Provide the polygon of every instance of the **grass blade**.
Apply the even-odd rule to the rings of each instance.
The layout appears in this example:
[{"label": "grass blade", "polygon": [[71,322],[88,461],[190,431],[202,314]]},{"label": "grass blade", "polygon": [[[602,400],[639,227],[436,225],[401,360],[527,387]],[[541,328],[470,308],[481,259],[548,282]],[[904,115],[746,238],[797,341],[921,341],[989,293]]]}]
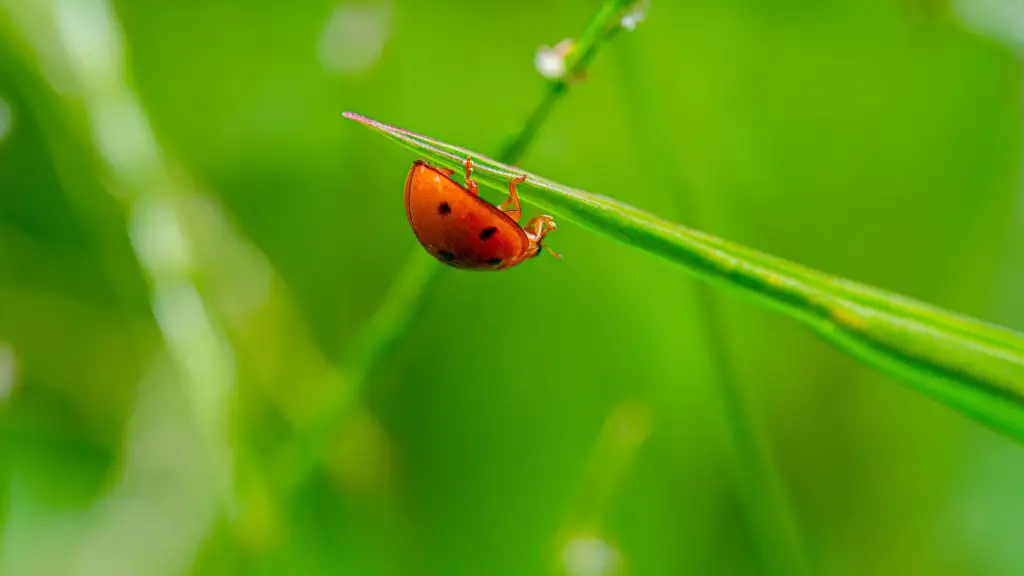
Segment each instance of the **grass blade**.
[{"label": "grass blade", "polygon": [[1024,444],[1024,336],[1013,331],[956,314],[910,299],[848,281],[673,223],[613,199],[578,190],[523,171],[471,151],[348,112],[344,115],[386,136],[437,165],[457,168],[468,155],[474,159],[476,181],[484,185],[504,190],[508,180],[526,173],[529,179],[518,188],[525,199],[559,217],[670,260],[702,278],[734,290],[807,325],[831,343],[860,360],[902,380],[921,391]]}]

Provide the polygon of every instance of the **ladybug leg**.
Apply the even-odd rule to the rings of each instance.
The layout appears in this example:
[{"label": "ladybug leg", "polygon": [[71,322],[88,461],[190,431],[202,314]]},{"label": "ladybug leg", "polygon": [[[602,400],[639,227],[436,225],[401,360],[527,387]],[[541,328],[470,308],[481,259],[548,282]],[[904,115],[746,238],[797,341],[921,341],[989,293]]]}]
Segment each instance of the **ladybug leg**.
[{"label": "ladybug leg", "polygon": [[542,243],[547,234],[552,231],[557,230],[557,226],[552,216],[547,215],[543,215],[532,218],[523,229],[533,245],[536,249],[534,256],[539,255],[542,246],[548,250],[555,258],[562,259],[561,255],[542,245]]},{"label": "ladybug leg", "polygon": [[479,196],[479,191],[477,183],[471,178],[473,164],[471,157],[467,157],[464,162],[465,172],[465,187],[472,193],[477,196]]},{"label": "ladybug leg", "polygon": [[[509,198],[499,206],[499,209],[505,212],[511,218],[517,222],[521,219],[522,215],[520,203],[517,192],[517,185],[526,181],[527,176],[523,175],[513,180],[509,184]],[[513,205],[515,208],[508,208]]]},{"label": "ladybug leg", "polygon": [[546,235],[552,231],[557,230],[557,226],[552,216],[546,215],[542,215],[531,218],[523,228],[530,240],[538,243],[542,242]]}]

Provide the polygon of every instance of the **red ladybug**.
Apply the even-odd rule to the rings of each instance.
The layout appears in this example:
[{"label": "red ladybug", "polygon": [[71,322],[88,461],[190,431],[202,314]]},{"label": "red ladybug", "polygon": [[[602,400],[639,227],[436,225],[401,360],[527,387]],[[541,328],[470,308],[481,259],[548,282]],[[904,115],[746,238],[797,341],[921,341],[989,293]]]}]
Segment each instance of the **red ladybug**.
[{"label": "red ladybug", "polygon": [[[478,184],[472,180],[472,160],[468,157],[465,161],[465,187],[451,178],[454,170],[433,167],[421,160],[415,161],[406,179],[404,197],[408,221],[419,242],[431,255],[453,267],[470,270],[498,270],[508,268],[540,254],[544,237],[557,228],[551,216],[544,215],[533,218],[522,228],[518,223],[522,214],[516,186],[527,179],[524,175],[509,182],[509,198],[498,208],[479,197]],[[560,259],[560,255],[552,251],[552,255]]]}]

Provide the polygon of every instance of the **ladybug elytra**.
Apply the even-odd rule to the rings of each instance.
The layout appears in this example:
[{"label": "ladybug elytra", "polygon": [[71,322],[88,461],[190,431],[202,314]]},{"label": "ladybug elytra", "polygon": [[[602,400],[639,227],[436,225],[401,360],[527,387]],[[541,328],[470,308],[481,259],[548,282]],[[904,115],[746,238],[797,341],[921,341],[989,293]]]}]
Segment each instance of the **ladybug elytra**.
[{"label": "ladybug elytra", "polygon": [[[540,254],[545,236],[557,228],[553,218],[547,215],[538,216],[528,221],[525,227],[518,224],[522,214],[516,186],[527,179],[524,175],[509,182],[509,198],[497,208],[480,197],[477,183],[472,178],[472,160],[468,157],[465,161],[465,186],[451,178],[455,170],[434,167],[421,160],[415,161],[406,179],[404,197],[408,221],[417,239],[428,252],[439,260],[453,267],[469,270],[498,270],[508,268]],[[548,249],[557,259],[562,256]]]}]

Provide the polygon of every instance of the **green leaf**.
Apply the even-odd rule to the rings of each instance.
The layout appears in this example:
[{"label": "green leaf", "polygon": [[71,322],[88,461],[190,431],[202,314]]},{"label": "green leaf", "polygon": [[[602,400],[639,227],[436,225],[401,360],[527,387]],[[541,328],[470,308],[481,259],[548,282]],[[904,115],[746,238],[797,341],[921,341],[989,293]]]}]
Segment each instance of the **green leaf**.
[{"label": "green leaf", "polygon": [[505,191],[508,181],[525,173],[529,179],[518,188],[522,197],[565,221],[573,222],[679,264],[701,278],[732,289],[801,322],[840,349],[1024,444],[1024,335],[887,292],[838,278],[668,221],[612,199],[575,189],[490,159],[486,156],[351,113],[344,116],[375,130],[405,146],[434,165],[459,168],[466,157],[473,157],[475,179],[481,184]]}]

